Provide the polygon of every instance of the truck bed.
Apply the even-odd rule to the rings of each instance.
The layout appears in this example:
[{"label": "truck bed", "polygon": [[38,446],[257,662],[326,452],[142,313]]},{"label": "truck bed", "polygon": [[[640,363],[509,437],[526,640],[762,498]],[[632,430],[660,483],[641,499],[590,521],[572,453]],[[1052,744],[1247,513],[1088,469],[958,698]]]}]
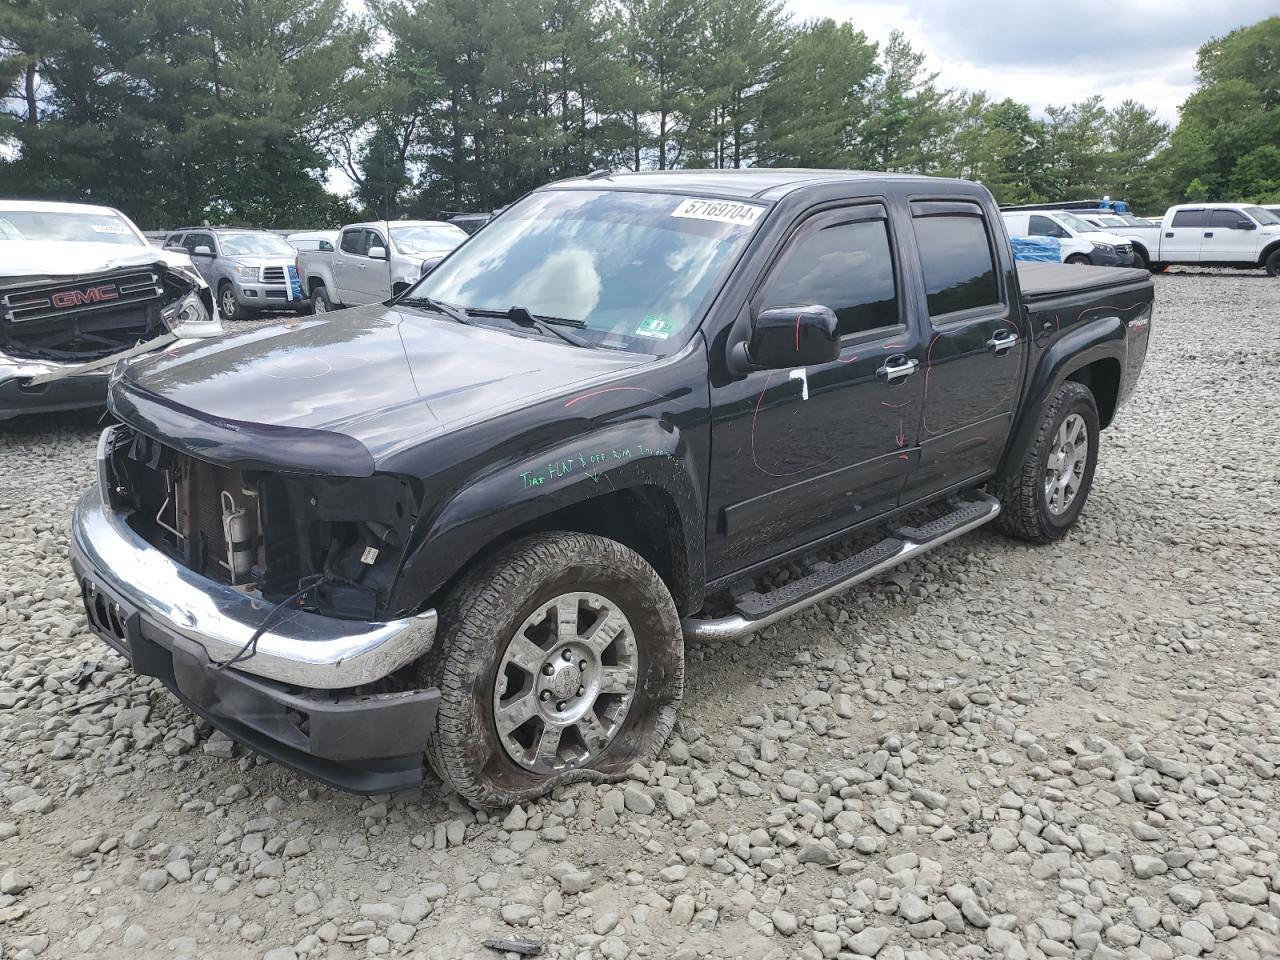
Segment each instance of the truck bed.
[{"label": "truck bed", "polygon": [[1075,293],[1127,286],[1131,284],[1143,282],[1150,283],[1150,276],[1147,270],[1115,267],[1098,267],[1070,264],[1056,264],[1041,262],[1018,262],[1016,266],[1024,302],[1033,303]]}]

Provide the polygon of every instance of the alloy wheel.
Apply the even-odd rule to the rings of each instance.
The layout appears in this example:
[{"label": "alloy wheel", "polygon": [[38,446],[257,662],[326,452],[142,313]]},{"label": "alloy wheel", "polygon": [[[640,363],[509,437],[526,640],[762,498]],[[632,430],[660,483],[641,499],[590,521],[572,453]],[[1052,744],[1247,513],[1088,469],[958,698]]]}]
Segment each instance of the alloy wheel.
[{"label": "alloy wheel", "polygon": [[572,592],[553,597],[525,619],[508,644],[499,665],[494,685],[493,720],[503,747],[512,760],[527,770],[546,775],[589,764],[609,746],[624,724],[635,693],[639,669],[637,643],[632,625],[620,608],[607,598],[592,592]]},{"label": "alloy wheel", "polygon": [[1088,460],[1089,450],[1088,432],[1084,419],[1078,414],[1073,413],[1066,417],[1058,428],[1046,467],[1044,485],[1045,503],[1051,515],[1060,516],[1071,507],[1081,487]]}]

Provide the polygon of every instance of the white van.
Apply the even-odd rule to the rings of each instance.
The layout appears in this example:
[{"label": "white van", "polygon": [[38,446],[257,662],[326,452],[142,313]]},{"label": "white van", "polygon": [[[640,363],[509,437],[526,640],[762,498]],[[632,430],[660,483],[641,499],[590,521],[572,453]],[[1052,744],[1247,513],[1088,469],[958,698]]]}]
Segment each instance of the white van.
[{"label": "white van", "polygon": [[1002,215],[1008,233],[1012,236],[1056,237],[1062,245],[1063,262],[1101,266],[1133,266],[1133,252],[1131,244],[1123,238],[1097,228],[1069,211],[1059,210],[1005,211]]}]

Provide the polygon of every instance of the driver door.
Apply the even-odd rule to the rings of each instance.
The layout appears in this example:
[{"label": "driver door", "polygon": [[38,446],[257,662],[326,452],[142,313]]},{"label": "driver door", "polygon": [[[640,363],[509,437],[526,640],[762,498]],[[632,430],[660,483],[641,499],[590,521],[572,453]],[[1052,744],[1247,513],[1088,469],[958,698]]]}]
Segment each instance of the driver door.
[{"label": "driver door", "polygon": [[790,370],[760,370],[712,388],[713,451],[709,492],[708,571],[712,578],[724,576],[893,510],[914,461],[922,391],[922,343],[910,319],[892,226],[884,204],[872,201],[826,210],[800,222],[748,305],[754,315],[778,305],[815,304],[829,307],[838,317],[841,353],[834,362]]}]

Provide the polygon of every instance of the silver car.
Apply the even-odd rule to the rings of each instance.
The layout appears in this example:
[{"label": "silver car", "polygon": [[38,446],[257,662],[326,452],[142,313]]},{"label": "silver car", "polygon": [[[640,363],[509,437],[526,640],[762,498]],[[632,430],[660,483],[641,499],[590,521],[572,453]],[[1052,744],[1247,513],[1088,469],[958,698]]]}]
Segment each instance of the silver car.
[{"label": "silver car", "polygon": [[310,302],[303,298],[295,261],[296,251],[284,238],[270,232],[231,228],[191,227],[170,232],[165,240],[165,249],[187,253],[198,270],[215,293],[219,310],[224,321],[244,319],[263,309],[309,312]]}]

